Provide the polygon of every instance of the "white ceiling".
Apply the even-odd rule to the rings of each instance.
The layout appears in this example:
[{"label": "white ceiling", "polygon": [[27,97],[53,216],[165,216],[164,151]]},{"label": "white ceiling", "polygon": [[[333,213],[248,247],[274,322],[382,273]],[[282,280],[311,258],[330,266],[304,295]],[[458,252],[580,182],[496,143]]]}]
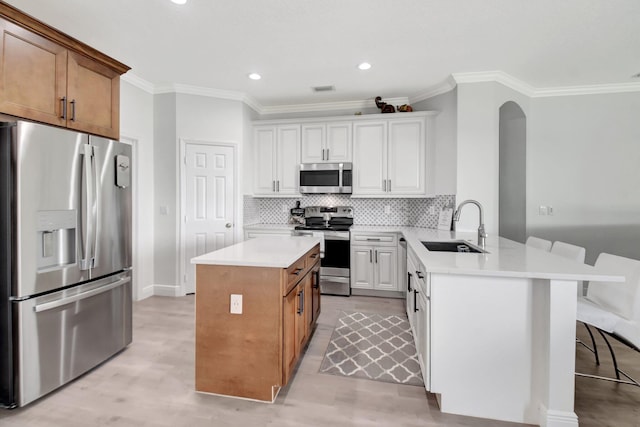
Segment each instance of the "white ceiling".
[{"label": "white ceiling", "polygon": [[[165,0],[7,0],[10,4],[132,67],[131,73],[158,87],[169,83],[242,93],[262,106],[277,106],[365,100],[379,95],[385,98],[415,97],[444,82],[451,74],[499,70],[535,88],[558,88],[589,85],[640,84],[632,75],[640,72],[640,0],[231,0],[190,0],[182,7]],[[311,86],[335,85],[335,92],[313,93]],[[357,69],[357,63],[369,61],[374,67],[366,72]],[[258,71],[263,77],[260,81],[248,80],[247,74]]]}]

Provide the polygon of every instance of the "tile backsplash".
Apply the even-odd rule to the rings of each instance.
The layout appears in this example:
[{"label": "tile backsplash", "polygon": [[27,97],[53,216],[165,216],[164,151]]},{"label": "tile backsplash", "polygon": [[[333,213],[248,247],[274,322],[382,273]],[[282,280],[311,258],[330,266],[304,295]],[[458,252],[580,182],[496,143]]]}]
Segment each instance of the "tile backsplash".
[{"label": "tile backsplash", "polygon": [[[433,198],[415,199],[398,198],[394,199],[367,199],[353,198],[343,195],[329,194],[325,195],[306,195],[296,199],[254,198],[249,195],[245,195],[243,200],[245,225],[260,223],[269,224],[287,224],[290,218],[289,210],[294,207],[296,200],[300,201],[302,207],[314,205],[327,206],[345,205],[354,207],[354,223],[358,225],[407,225],[426,228],[436,228],[440,210],[444,207],[455,206],[455,195],[439,195]],[[385,209],[388,205],[389,214],[385,213]],[[433,214],[430,213],[433,206]]]}]

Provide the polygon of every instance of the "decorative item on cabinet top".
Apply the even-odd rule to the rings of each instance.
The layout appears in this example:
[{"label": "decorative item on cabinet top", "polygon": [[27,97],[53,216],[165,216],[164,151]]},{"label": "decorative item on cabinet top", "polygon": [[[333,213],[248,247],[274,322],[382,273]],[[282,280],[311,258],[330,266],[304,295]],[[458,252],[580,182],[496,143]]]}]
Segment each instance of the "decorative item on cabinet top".
[{"label": "decorative item on cabinet top", "polygon": [[395,113],[395,108],[391,105],[381,101],[383,99],[379,96],[378,95],[375,99],[376,106],[380,109],[381,109],[381,113]]}]

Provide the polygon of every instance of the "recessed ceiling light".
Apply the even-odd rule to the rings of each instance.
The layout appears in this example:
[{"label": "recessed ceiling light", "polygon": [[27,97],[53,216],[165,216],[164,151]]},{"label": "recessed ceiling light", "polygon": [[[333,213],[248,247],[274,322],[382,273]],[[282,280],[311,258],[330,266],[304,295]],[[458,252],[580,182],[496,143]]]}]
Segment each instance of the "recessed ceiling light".
[{"label": "recessed ceiling light", "polygon": [[182,5],[186,4],[187,0],[170,0],[174,3],[180,5]]},{"label": "recessed ceiling light", "polygon": [[365,62],[358,64],[358,68],[361,70],[369,70],[371,68],[371,64],[366,62]]},{"label": "recessed ceiling light", "polygon": [[253,80],[259,80],[261,79],[261,75],[257,73],[252,73],[248,75],[249,78]]}]

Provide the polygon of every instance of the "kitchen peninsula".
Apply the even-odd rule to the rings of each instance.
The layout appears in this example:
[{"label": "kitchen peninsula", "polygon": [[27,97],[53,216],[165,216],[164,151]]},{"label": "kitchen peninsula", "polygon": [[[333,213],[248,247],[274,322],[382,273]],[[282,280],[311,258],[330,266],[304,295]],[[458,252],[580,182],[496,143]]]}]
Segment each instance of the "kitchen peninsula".
[{"label": "kitchen peninsula", "polygon": [[195,382],[197,391],[270,402],[275,399],[280,388],[287,384],[302,352],[312,333],[320,312],[319,267],[320,256],[319,239],[311,237],[266,237],[246,241],[191,259],[196,266],[196,321]]},{"label": "kitchen peninsula", "polygon": [[422,242],[461,241],[475,247],[477,233],[454,232],[408,227],[378,227],[354,226],[351,232],[392,232],[406,238],[408,255],[417,263],[411,283],[407,300],[409,320],[414,316],[415,338],[426,389],[436,396],[442,412],[553,427],[579,426],[574,409],[574,389],[577,280],[625,281],[615,273],[599,271],[592,267],[497,236],[488,236],[484,253],[464,253],[429,251]]}]

